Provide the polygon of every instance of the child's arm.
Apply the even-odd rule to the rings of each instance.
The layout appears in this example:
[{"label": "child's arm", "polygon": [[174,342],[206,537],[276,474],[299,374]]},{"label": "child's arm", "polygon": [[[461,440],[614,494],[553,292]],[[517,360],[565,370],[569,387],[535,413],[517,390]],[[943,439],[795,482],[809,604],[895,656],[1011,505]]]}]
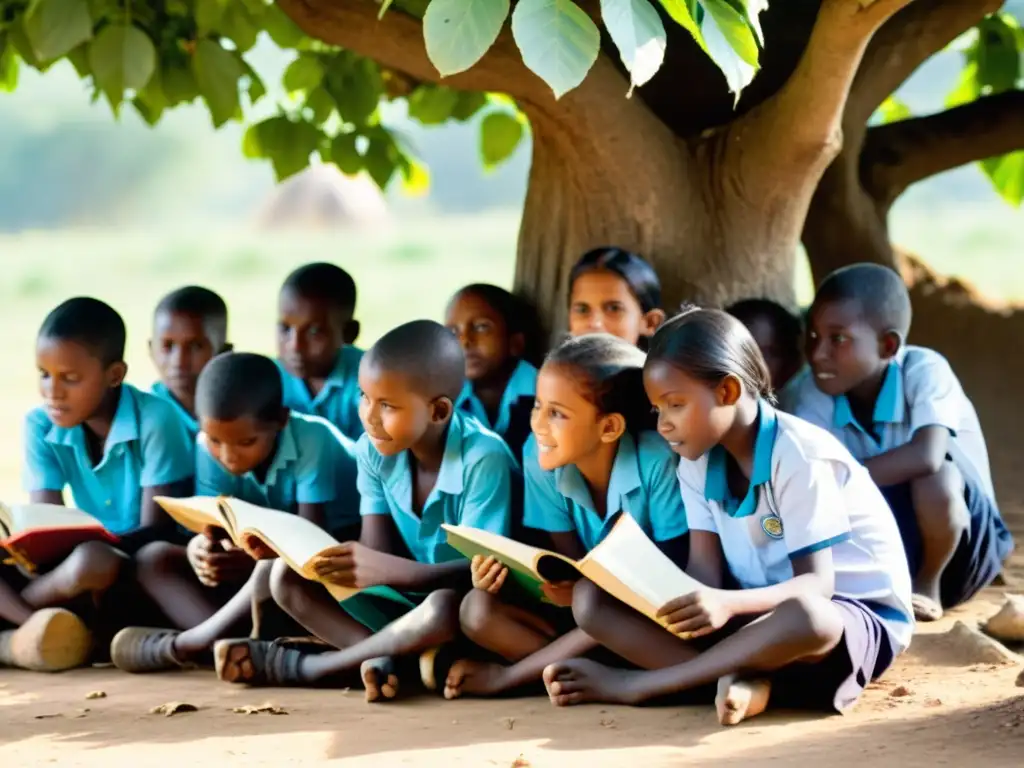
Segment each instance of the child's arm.
[{"label": "child's arm", "polygon": [[29,497],[31,503],[62,505],[65,504],[63,492],[55,490],[38,490],[30,492]]},{"label": "child's arm", "polygon": [[164,496],[180,498],[192,495],[194,483],[190,476],[184,480],[144,487],[140,509],[140,522],[138,527],[120,535],[119,548],[129,554],[135,553],[142,547],[155,541],[166,540],[175,532],[175,522],[155,501],[156,496]]},{"label": "child's arm", "polygon": [[50,421],[41,410],[37,409],[30,412],[25,419],[23,427],[23,436],[24,460],[22,470],[23,486],[29,494],[30,502],[64,505],[63,489],[66,484],[64,473],[52,449],[45,440],[46,435],[52,427]]},{"label": "child's arm", "polygon": [[876,484],[881,487],[901,484],[936,473],[941,469],[947,453],[950,436],[949,430],[942,426],[928,426],[917,430],[913,435],[910,442],[866,460],[864,464]]}]

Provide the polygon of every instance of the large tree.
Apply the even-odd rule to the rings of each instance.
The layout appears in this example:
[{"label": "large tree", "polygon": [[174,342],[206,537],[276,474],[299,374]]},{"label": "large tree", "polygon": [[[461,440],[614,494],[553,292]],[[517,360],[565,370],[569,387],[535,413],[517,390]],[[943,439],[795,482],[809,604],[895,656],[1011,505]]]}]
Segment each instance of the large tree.
[{"label": "large tree", "polygon": [[[152,123],[167,109],[202,97],[216,126],[245,117],[243,107],[264,97],[265,88],[244,57],[262,31],[297,55],[284,74],[285,98],[277,115],[249,127],[243,148],[248,156],[269,158],[281,178],[300,170],[317,154],[348,172],[367,171],[383,186],[398,172],[414,184],[424,173],[402,142],[379,121],[380,100],[405,98],[412,116],[427,124],[467,118],[482,110],[484,161],[500,162],[518,143],[526,123],[532,132],[533,158],[519,245],[516,281],[560,324],[567,269],[582,251],[605,243],[635,248],[656,263],[670,302],[684,297],[713,303],[753,294],[792,299],[794,258],[803,239],[817,276],[843,263],[866,259],[894,263],[886,225],[889,207],[911,183],[979,159],[1002,194],[1019,205],[1024,189],[1024,123],[1021,62],[1024,33],[1000,0],[771,0],[681,0],[385,0],[158,0],[0,0],[0,87],[16,88],[19,62],[43,69],[64,57],[116,111],[129,104]],[[972,29],[962,41],[964,74],[947,112],[914,118],[891,96],[924,61]]]}]

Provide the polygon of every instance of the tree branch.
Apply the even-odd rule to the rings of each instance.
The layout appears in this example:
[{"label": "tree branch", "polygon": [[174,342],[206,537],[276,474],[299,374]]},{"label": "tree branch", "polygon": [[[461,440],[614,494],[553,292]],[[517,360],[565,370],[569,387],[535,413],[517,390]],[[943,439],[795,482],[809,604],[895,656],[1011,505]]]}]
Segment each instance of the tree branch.
[{"label": "tree branch", "polygon": [[916,0],[882,26],[869,45],[852,87],[844,121],[844,131],[849,135],[855,132],[861,136],[870,118],[887,97],[899,88],[924,62],[959,36],[1002,6],[1004,0]]},{"label": "tree branch", "polygon": [[982,97],[973,102],[933,115],[910,119],[873,128],[868,131],[862,155],[862,178],[866,188],[887,209],[912,184],[948,170],[976,161],[998,156],[1024,148],[1024,90]]},{"label": "tree branch", "polygon": [[730,126],[725,138],[728,142],[725,152],[737,160],[744,192],[751,200],[761,200],[768,196],[797,196],[807,204],[822,173],[842,147],[842,117],[851,85],[871,37],[891,16],[914,0],[824,0],[805,52],[791,77],[776,95]]},{"label": "tree branch", "polygon": [[[378,20],[379,6],[370,0],[277,0],[277,4],[307,35],[374,60],[387,67],[404,73],[420,81],[439,83],[443,80],[426,54],[422,22],[394,9]],[[503,92],[517,99],[543,99],[549,91],[542,81],[526,68],[507,27],[492,47],[477,64],[466,71],[443,79],[445,85],[465,90]]]}]

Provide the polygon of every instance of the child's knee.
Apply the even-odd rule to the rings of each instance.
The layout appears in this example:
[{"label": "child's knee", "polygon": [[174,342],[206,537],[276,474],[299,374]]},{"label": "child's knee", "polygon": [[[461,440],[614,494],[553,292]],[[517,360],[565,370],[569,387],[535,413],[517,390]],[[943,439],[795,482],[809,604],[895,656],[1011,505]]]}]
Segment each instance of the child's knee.
[{"label": "child's knee", "polygon": [[276,603],[290,612],[299,611],[308,603],[307,597],[303,587],[310,583],[299,575],[282,560],[278,559],[273,562],[270,568],[268,580],[270,593]]},{"label": "child's knee", "polygon": [[430,593],[422,603],[423,609],[431,618],[439,623],[456,629],[460,623],[460,602],[458,593],[451,589],[440,589]]},{"label": "child's knee", "polygon": [[776,608],[774,615],[787,629],[791,635],[813,648],[826,648],[834,646],[842,636],[844,629],[842,618],[831,601],[821,597],[803,595],[785,600]]},{"label": "child's knee", "polygon": [[62,567],[68,580],[83,591],[99,592],[108,589],[114,584],[127,560],[124,556],[105,543],[93,541],[78,545],[65,561]]},{"label": "child's knee", "polygon": [[458,613],[459,623],[464,634],[471,639],[479,636],[486,631],[491,622],[497,606],[498,598],[481,589],[472,589],[462,600],[459,606]]},{"label": "child's knee", "polygon": [[182,547],[165,542],[159,541],[148,544],[140,549],[135,556],[137,574],[140,579],[163,576],[180,571],[183,564],[187,564],[187,556],[185,551]]},{"label": "child's knee", "polygon": [[573,590],[572,607],[573,618],[577,626],[589,634],[593,630],[601,626],[599,616],[608,599],[606,593],[587,579],[580,579],[576,584]]},{"label": "child's knee", "polygon": [[951,528],[963,528],[968,524],[968,517],[964,497],[964,479],[953,462],[945,461],[940,469],[934,473],[911,481],[911,492],[915,510],[925,511],[932,526],[946,520]]}]

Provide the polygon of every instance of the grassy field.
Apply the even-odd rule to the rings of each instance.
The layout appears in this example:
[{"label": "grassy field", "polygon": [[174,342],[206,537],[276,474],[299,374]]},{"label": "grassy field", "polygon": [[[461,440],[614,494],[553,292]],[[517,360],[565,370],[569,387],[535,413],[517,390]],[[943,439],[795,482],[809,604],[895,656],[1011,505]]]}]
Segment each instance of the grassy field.
[{"label": "grassy field", "polygon": [[[152,309],[163,293],[185,284],[198,283],[220,292],[230,305],[230,335],[237,348],[273,353],[276,292],[285,275],[298,264],[321,259],[338,262],[353,274],[359,287],[358,317],[364,329],[359,344],[368,345],[394,324],[419,317],[439,318],[447,298],[460,286],[476,280],[508,285],[512,280],[517,220],[512,214],[422,221],[403,220],[380,230],[302,235],[257,233],[211,235],[199,232],[130,234],[88,233],[33,233],[0,237],[0,263],[4,272],[0,287],[0,353],[7,369],[0,381],[0,428],[7,437],[0,446],[0,498],[21,498],[19,478],[21,417],[37,400],[33,348],[38,325],[52,306],[73,295],[93,295],[112,303],[122,314],[128,326],[128,358],[131,382],[147,387],[155,376],[146,351]],[[961,211],[956,215],[902,215],[895,226],[896,237],[940,269],[970,279],[989,295],[1005,299],[1024,297],[1024,273],[1018,257],[1024,252],[1024,232],[1019,211]],[[805,266],[797,277],[803,299],[809,298],[810,284]]]}]

